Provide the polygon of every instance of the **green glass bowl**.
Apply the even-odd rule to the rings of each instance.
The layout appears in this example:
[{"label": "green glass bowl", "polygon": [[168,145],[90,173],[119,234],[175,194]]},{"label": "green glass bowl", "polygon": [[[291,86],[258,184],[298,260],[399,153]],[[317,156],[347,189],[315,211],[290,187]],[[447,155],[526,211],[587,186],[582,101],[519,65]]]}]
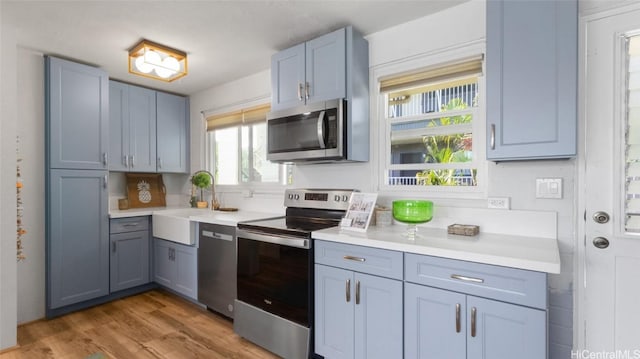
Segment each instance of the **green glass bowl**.
[{"label": "green glass bowl", "polygon": [[432,218],[433,210],[433,202],[425,200],[397,200],[392,202],[392,210],[394,219],[400,222],[411,224],[416,224],[429,222]]}]

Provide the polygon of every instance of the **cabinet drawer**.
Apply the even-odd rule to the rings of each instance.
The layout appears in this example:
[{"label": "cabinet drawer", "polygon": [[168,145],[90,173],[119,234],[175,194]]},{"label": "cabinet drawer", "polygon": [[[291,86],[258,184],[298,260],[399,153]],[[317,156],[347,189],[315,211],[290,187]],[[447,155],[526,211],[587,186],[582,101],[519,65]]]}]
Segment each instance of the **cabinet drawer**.
[{"label": "cabinet drawer", "polygon": [[498,266],[406,253],[405,258],[405,281],[431,286],[522,305],[544,309],[547,309],[547,277],[545,273]]},{"label": "cabinet drawer", "polygon": [[112,219],[110,221],[110,234],[118,233],[138,231],[149,230],[149,216],[139,216],[137,217],[132,217]]},{"label": "cabinet drawer", "polygon": [[314,241],[315,249],[315,263],[323,264],[369,274],[401,280],[403,279],[403,253],[395,251],[331,242],[318,240]]}]

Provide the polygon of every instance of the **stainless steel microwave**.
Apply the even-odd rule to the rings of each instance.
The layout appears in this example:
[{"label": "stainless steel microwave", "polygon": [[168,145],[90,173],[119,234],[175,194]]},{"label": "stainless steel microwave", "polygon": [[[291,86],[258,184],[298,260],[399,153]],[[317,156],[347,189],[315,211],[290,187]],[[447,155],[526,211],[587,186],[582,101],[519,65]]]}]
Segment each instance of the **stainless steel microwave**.
[{"label": "stainless steel microwave", "polygon": [[267,117],[267,159],[274,162],[321,162],[338,161],[347,159],[346,152],[346,101],[342,99],[336,99],[269,113]]}]

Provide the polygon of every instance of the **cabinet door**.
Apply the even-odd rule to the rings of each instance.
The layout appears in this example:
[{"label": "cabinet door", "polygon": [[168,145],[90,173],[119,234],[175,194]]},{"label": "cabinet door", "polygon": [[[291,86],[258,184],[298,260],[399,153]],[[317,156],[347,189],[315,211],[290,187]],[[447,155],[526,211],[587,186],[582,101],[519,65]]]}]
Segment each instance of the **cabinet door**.
[{"label": "cabinet door", "polygon": [[106,72],[97,68],[52,57],[46,57],[46,112],[49,138],[48,159],[50,168],[71,169],[106,169],[108,153],[108,88],[108,77]]},{"label": "cabinet door", "polygon": [[354,300],[355,306],[355,358],[373,359],[402,358],[403,352],[403,286],[401,281],[368,275],[355,272],[355,296]]},{"label": "cabinet door", "polygon": [[577,1],[557,1],[491,0],[487,3],[487,55],[486,59],[487,107],[487,159],[504,160],[571,157],[576,155],[577,114]]},{"label": "cabinet door", "polygon": [[156,97],[157,103],[157,142],[156,146],[157,150],[157,171],[164,173],[184,173],[188,172],[188,135],[187,98],[160,92],[158,92]]},{"label": "cabinet door", "polygon": [[405,283],[404,294],[404,324],[405,340],[404,345],[406,358],[421,358],[425,359],[434,358],[466,359],[466,335],[467,337],[465,310],[466,295],[458,293],[409,283]]},{"label": "cabinet door", "polygon": [[[134,86],[129,86],[129,126],[130,130],[129,143],[130,154],[129,163],[130,170],[136,172],[156,172],[156,91]],[[180,134],[185,136],[185,133]]]},{"label": "cabinet door", "polygon": [[[467,301],[468,338],[467,343],[467,359],[474,359],[514,358],[533,359],[546,358],[547,350],[546,333],[546,311],[476,297],[468,296]],[[473,331],[473,312],[475,308],[475,337]]]},{"label": "cabinet door", "polygon": [[91,170],[50,170],[47,192],[49,198],[47,212],[49,220],[47,233],[48,293],[48,303],[50,309],[58,308],[109,294],[109,263],[108,210],[107,172]]},{"label": "cabinet door", "polygon": [[346,41],[345,28],[336,31],[306,42],[306,79],[305,86],[308,86],[308,96],[307,103],[346,97]]},{"label": "cabinet door", "polygon": [[110,144],[109,149],[109,171],[128,171],[129,147],[129,86],[119,82],[109,81],[109,140]]},{"label": "cabinet door", "polygon": [[305,44],[303,43],[274,54],[271,59],[272,103],[272,110],[279,110],[302,105],[304,104],[305,62]]},{"label": "cabinet door", "polygon": [[353,272],[323,265],[315,265],[315,352],[327,358],[336,359],[354,357],[354,290]]},{"label": "cabinet door", "polygon": [[110,263],[110,291],[113,292],[145,284],[149,282],[149,231],[137,231],[110,235],[111,250]]},{"label": "cabinet door", "polygon": [[154,238],[153,257],[153,278],[156,283],[171,288],[175,280],[175,265],[173,259],[173,247],[168,242]]},{"label": "cabinet door", "polygon": [[176,273],[175,281],[173,289],[182,294],[197,301],[197,248],[195,247],[177,244],[173,244],[174,251],[174,262]]}]

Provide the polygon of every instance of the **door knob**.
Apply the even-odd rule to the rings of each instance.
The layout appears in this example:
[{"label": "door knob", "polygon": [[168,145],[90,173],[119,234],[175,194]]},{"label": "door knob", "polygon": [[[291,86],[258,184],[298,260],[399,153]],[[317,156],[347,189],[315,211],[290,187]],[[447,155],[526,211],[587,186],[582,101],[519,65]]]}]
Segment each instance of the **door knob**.
[{"label": "door knob", "polygon": [[603,224],[608,222],[610,218],[609,214],[605,212],[601,211],[597,211],[599,212],[594,213],[592,218],[596,223]]},{"label": "door knob", "polygon": [[593,242],[594,246],[600,249],[604,249],[608,247],[609,246],[609,242],[606,238],[602,237],[597,237],[593,239]]}]

